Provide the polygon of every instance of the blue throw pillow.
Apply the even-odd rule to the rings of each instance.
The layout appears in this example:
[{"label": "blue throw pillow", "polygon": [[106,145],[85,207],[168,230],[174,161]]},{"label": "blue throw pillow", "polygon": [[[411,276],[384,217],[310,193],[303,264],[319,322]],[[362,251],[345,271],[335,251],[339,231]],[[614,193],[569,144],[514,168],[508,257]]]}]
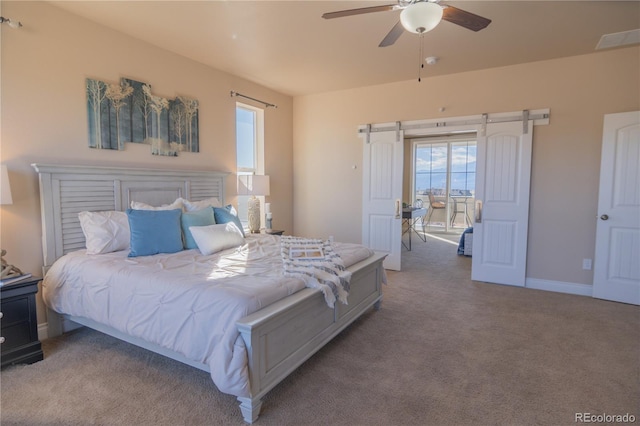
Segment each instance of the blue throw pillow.
[{"label": "blue throw pillow", "polygon": [[223,208],[213,207],[214,212],[214,216],[216,224],[222,224],[232,222],[239,228],[242,233],[242,236],[245,237],[244,230],[242,224],[237,215],[233,214],[231,210],[235,211],[231,205],[229,205]]},{"label": "blue throw pillow", "polygon": [[180,218],[182,213],[182,209],[168,210],[140,210],[128,209],[126,212],[128,217],[131,236],[129,257],[145,256],[161,253],[174,253],[183,250],[182,236]]},{"label": "blue throw pillow", "polygon": [[195,211],[182,213],[181,218],[182,231],[184,239],[184,249],[194,249],[198,248],[197,244],[193,237],[189,227],[194,226],[206,226],[215,224],[214,212],[212,206]]}]

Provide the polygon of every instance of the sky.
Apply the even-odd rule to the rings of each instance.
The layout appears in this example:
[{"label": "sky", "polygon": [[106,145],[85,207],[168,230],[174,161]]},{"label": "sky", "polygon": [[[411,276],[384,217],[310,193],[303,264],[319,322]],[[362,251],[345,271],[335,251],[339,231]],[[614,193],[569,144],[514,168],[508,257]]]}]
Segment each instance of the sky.
[{"label": "sky", "polygon": [[240,168],[255,168],[253,143],[254,145],[254,128],[255,112],[241,108],[236,108],[236,135],[238,147],[237,152],[237,166]]},{"label": "sky", "polygon": [[[446,187],[448,147],[446,143],[433,143],[431,144],[421,144],[416,147],[415,167],[416,173],[416,180],[415,185],[417,192],[431,189],[441,189],[443,194]],[[475,189],[476,151],[476,142],[451,142],[451,189],[454,196],[458,190],[467,190],[473,193]]]}]

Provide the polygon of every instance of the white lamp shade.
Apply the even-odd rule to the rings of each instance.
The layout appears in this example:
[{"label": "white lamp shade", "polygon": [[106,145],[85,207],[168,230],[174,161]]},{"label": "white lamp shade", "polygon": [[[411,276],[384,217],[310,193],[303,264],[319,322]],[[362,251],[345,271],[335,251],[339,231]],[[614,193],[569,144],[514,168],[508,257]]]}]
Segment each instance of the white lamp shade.
[{"label": "white lamp shade", "polygon": [[8,171],[6,165],[2,164],[0,172],[0,204],[5,205],[12,204],[12,197],[10,184],[8,175]]},{"label": "white lamp shade", "polygon": [[413,3],[405,8],[401,13],[400,20],[404,28],[408,31],[415,33],[422,33],[430,31],[438,25],[442,18],[443,14],[443,8],[435,3],[423,1],[423,2]]},{"label": "white lamp shade", "polygon": [[243,195],[266,196],[270,195],[270,180],[268,175],[239,175],[238,180],[237,189],[238,195]]}]

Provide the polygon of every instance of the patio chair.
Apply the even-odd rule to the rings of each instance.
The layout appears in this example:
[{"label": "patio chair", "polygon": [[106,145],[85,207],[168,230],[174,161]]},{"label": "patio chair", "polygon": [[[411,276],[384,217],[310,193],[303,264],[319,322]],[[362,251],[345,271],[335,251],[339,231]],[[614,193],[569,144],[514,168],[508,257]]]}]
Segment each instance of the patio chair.
[{"label": "patio chair", "polygon": [[433,211],[439,209],[443,209],[447,208],[445,203],[440,201],[436,201],[435,198],[431,192],[430,191],[428,195],[429,199],[429,210],[427,220],[427,226],[429,225]]}]

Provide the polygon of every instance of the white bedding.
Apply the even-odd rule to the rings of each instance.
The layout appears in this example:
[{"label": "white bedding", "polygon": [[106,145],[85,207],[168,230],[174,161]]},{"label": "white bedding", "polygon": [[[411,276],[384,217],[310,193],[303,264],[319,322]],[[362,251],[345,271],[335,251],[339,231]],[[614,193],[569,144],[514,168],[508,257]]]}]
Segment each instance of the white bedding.
[{"label": "white bedding", "polygon": [[[279,240],[278,236],[259,235],[247,237],[245,245],[205,257],[197,250],[186,250],[178,253],[129,258],[127,250],[107,254],[89,255],[83,250],[67,254],[56,261],[45,276],[43,283],[43,299],[49,307],[59,313],[87,318],[109,326],[119,331],[175,351],[194,361],[208,365],[215,385],[223,392],[243,397],[249,396],[249,388],[246,349],[234,323],[241,318],[304,288],[305,284],[300,278],[284,276]],[[361,245],[334,242],[334,247],[347,267],[372,255],[372,251]]]}]

